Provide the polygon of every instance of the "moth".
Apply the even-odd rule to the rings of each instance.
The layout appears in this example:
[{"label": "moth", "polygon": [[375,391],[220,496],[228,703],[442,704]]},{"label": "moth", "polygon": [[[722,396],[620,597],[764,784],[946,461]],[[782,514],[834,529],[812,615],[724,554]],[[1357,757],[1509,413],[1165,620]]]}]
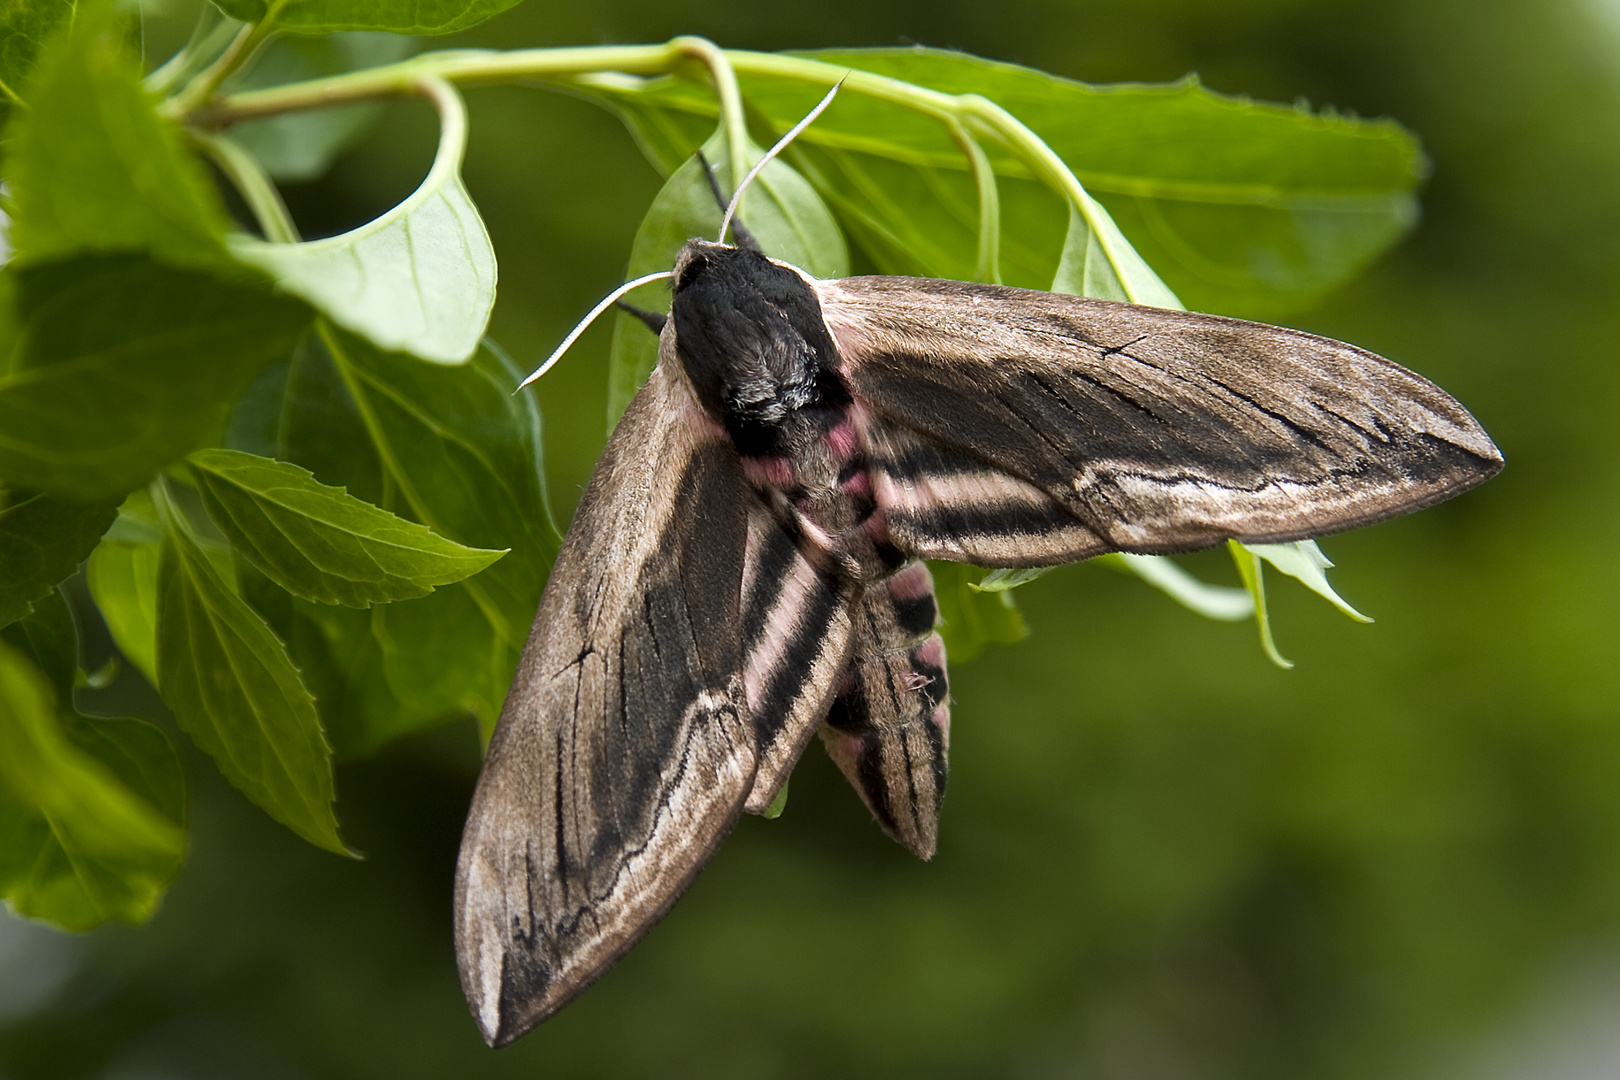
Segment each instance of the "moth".
[{"label": "moth", "polygon": [[821,280],[763,254],[742,229],[737,244],[690,240],[676,259],[670,313],[647,318],[660,335],[658,364],[609,439],[559,553],[477,784],[457,865],[454,920],[462,985],[486,1042],[507,1045],[581,992],[667,912],[741,814],[767,810],[814,732],[888,834],[925,860],[934,852],[949,740],[949,692],[927,558],[1012,568],[1070,563],[1106,552],[1181,553],[1225,542],[1286,543],[1377,522],[1452,497],[1497,473],[1503,459],[1479,424],[1449,395],[1414,373],[1350,344],[1254,322],[984,284],[890,276]]}]

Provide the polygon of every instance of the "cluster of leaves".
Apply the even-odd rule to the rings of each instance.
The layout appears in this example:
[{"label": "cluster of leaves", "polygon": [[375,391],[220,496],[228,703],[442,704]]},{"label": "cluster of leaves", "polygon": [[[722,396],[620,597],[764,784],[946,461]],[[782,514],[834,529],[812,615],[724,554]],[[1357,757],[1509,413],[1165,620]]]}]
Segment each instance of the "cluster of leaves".
[{"label": "cluster of leaves", "polygon": [[[147,918],[182,864],[186,809],[179,755],[166,725],[79,713],[74,692],[88,681],[74,618],[102,619],[124,659],[156,688],[176,724],[244,795],[313,844],[344,852],[333,807],[333,754],[366,754],[403,735],[468,712],[492,725],[558,542],[545,497],[537,413],[512,364],[483,334],[496,296],[494,251],[459,173],[468,120],[452,81],[507,76],[551,81],[615,109],[667,179],[629,255],[631,274],[665,268],[685,238],[716,232],[719,212],[692,155],[701,145],[727,185],[845,71],[865,73],[798,144],[764,170],[742,211],[767,250],[825,277],[849,273],[849,236],[861,260],[880,271],[987,279],[1175,304],[1089,189],[1203,306],[1260,309],[1339,282],[1406,227],[1422,159],[1401,130],[1217,97],[1194,85],[1100,89],[955,54],[907,50],[782,56],[722,52],[701,41],[642,48],[415,56],[401,35],[453,32],[511,6],[506,0],[220,0],[181,54],[145,74],[132,46],[132,25],[108,0],[19,0],[0,14],[0,90],[9,113],[3,152],[11,257],[0,273],[0,891],[15,911],[72,928]],[[388,93],[421,93],[439,110],[442,135],[431,173],[406,202],[351,233],[302,243],[270,180],[317,176],[368,121],[363,101]],[[952,566],[939,578],[955,656],[1023,631],[1000,580]],[[1250,614],[1246,594],[1200,586],[1160,561],[1120,561],[1191,605],[1223,618]],[[621,323],[612,346],[613,419],[654,362],[646,331]],[[203,158],[239,190],[260,236],[231,220]]]}]

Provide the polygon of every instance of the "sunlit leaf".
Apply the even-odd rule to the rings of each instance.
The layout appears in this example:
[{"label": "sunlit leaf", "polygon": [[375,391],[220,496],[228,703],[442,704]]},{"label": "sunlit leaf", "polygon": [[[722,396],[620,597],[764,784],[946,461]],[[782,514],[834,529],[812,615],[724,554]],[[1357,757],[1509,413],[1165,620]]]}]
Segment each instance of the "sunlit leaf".
[{"label": "sunlit leaf", "polygon": [[1210,585],[1192,576],[1168,557],[1120,553],[1097,557],[1097,562],[1112,565],[1137,577],[1163,592],[1187,608],[1207,618],[1225,621],[1237,621],[1254,616],[1256,609],[1254,598],[1246,589]]},{"label": "sunlit leaf", "polygon": [[1270,624],[1264,583],[1263,564],[1260,557],[1236,541],[1228,541],[1228,550],[1253,601],[1253,613],[1256,621],[1262,647],[1269,659],[1279,667],[1289,669],[1293,667],[1292,662],[1283,657],[1276,646]]},{"label": "sunlit leaf", "polygon": [[1328,583],[1324,571],[1333,566],[1313,539],[1291,543],[1274,545],[1252,544],[1244,546],[1252,553],[1269,562],[1279,570],[1295,578],[1356,621],[1369,623],[1374,620],[1358,611],[1341,598]]},{"label": "sunlit leaf", "polygon": [[466,114],[458,96],[446,88],[441,115],[442,133],[433,166],[421,186],[398,206],[360,228],[331,238],[303,243],[271,243],[240,234],[230,236],[230,249],[242,260],[268,271],[283,291],[301,297],[344,328],[362,336],[384,351],[401,351],[437,363],[460,364],[474,353],[489,319],[495,296],[496,268],[493,246],[459,175],[467,137]]}]

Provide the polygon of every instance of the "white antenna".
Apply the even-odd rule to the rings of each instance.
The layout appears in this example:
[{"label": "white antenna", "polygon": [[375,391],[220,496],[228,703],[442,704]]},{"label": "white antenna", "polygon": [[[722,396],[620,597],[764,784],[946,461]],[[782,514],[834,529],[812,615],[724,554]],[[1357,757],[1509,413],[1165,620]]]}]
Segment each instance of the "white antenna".
[{"label": "white antenna", "polygon": [[724,215],[716,243],[724,243],[724,239],[744,191],[769,162],[775,157],[828,107],[845,81],[841,78],[814,108],[776,143],[745,176],[737,187]]},{"label": "white antenna", "polygon": [[644,284],[673,276],[673,271],[661,271],[637,278],[618,287],[594,307],[591,311],[568,335],[548,359],[518,385],[514,393],[540,378],[554,365],[594,320],[623,296]]}]

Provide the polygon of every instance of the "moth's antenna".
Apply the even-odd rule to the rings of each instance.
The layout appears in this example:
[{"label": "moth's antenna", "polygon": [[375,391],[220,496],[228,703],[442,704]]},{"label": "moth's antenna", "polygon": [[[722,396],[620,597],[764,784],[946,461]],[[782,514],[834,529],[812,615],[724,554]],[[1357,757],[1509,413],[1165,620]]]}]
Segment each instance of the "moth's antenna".
[{"label": "moth's antenna", "polygon": [[736,189],[724,215],[716,243],[723,243],[743,193],[747,187],[771,160],[775,157],[828,107],[840,89],[844,80],[840,79],[814,108],[776,143],[745,176]]},{"label": "moth's antenna", "polygon": [[540,378],[554,365],[594,320],[623,296],[644,284],[673,276],[673,271],[661,271],[637,278],[618,287],[594,307],[568,335],[548,359],[518,385],[514,393]]}]

